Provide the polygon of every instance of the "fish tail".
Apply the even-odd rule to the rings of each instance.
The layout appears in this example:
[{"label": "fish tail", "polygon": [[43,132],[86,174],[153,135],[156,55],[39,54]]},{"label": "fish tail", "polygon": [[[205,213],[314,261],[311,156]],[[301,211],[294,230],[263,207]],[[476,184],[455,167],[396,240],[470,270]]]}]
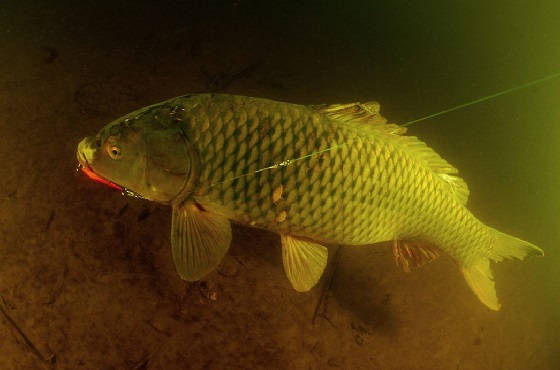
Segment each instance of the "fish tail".
[{"label": "fish tail", "polygon": [[491,228],[488,228],[494,237],[492,238],[493,242],[489,249],[489,255],[480,257],[472,263],[462,267],[462,271],[468,285],[482,302],[491,309],[497,311],[501,307],[496,295],[494,281],[492,272],[490,268],[490,258],[494,261],[499,262],[506,258],[516,258],[521,260],[528,256],[536,255],[543,256],[544,254],[543,250],[533,244],[503,233]]}]

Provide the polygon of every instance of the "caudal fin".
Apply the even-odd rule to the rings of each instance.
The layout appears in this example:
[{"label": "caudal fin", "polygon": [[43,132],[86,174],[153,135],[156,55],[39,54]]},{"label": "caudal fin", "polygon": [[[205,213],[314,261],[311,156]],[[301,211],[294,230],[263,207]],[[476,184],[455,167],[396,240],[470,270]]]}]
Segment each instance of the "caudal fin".
[{"label": "caudal fin", "polygon": [[488,229],[495,234],[495,242],[491,251],[490,259],[499,262],[506,258],[515,258],[522,260],[527,256],[544,256],[543,250],[536,246],[528,242],[506,234],[491,228]]},{"label": "caudal fin", "polygon": [[495,236],[493,245],[489,249],[489,256],[480,258],[473,263],[463,267],[462,271],[468,285],[482,302],[492,310],[499,310],[501,306],[498,301],[496,294],[493,276],[490,267],[489,258],[497,262],[501,261],[505,258],[516,258],[521,260],[527,256],[536,255],[543,256],[544,252],[538,247],[530,243],[503,233],[491,228],[489,229]]}]

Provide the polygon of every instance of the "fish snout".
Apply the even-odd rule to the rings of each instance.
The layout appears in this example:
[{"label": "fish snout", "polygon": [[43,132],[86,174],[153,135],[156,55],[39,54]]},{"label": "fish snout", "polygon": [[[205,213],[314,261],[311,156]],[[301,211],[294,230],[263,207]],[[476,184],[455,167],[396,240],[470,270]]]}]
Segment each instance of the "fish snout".
[{"label": "fish snout", "polygon": [[97,149],[95,137],[86,137],[79,142],[77,150],[77,159],[79,163],[83,166],[88,166],[88,164],[92,162],[93,157]]}]

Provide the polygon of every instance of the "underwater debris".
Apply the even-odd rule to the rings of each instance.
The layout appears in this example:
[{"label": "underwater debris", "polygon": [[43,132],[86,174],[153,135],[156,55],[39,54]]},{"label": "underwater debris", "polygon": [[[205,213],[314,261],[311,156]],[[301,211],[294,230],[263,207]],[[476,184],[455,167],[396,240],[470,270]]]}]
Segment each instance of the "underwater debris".
[{"label": "underwater debris", "polygon": [[211,92],[223,90],[237,80],[248,77],[256,70],[262,65],[262,61],[257,61],[235,72],[229,73],[222,72],[214,73],[209,72],[205,67],[201,67],[201,71],[204,76],[206,80],[207,91],[211,91]]},{"label": "underwater debris", "polygon": [[[314,326],[317,316],[320,316],[328,320],[330,324],[334,326],[330,321],[326,315],[327,307],[327,300],[333,284],[338,264],[339,248],[341,248],[337,246],[332,256],[327,268],[326,277],[324,280],[323,285],[321,289],[321,294],[316,304],[312,317],[311,322]],[[319,311],[322,309],[321,313]]]},{"label": "underwater debris", "polygon": [[51,210],[50,214],[45,226],[45,232],[49,230],[52,223],[55,217],[55,210]]},{"label": "underwater debris", "polygon": [[43,355],[37,348],[29,338],[17,324],[9,314],[5,308],[7,305],[2,295],[0,295],[0,311],[8,323],[20,336],[24,341],[27,346],[35,356],[43,362],[47,364],[52,365],[56,363],[56,357],[54,353],[48,353],[47,355]]},{"label": "underwater debris", "polygon": [[129,207],[129,203],[127,203],[122,207],[121,208],[117,214],[117,217],[121,217],[128,209]]},{"label": "underwater debris", "polygon": [[59,54],[58,50],[54,47],[50,46],[43,46],[42,49],[46,54],[46,56],[42,58],[43,63],[47,64],[51,64],[52,63],[58,58]]},{"label": "underwater debris", "polygon": [[151,214],[151,210],[147,207],[143,207],[140,213],[139,213],[137,217],[137,221],[140,222],[148,218]]},{"label": "underwater debris", "polygon": [[202,281],[198,283],[199,292],[201,296],[211,301],[216,301],[218,296],[216,291],[212,288],[210,288],[209,283],[205,281]]}]

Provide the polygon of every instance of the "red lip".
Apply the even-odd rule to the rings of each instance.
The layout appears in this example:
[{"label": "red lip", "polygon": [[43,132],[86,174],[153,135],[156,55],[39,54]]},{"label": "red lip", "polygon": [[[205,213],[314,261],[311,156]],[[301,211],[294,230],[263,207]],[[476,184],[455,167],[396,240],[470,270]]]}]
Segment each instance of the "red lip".
[{"label": "red lip", "polygon": [[120,191],[124,191],[124,188],[96,174],[87,164],[85,165],[82,164],[81,169],[89,178],[95,181],[109,186]]}]

